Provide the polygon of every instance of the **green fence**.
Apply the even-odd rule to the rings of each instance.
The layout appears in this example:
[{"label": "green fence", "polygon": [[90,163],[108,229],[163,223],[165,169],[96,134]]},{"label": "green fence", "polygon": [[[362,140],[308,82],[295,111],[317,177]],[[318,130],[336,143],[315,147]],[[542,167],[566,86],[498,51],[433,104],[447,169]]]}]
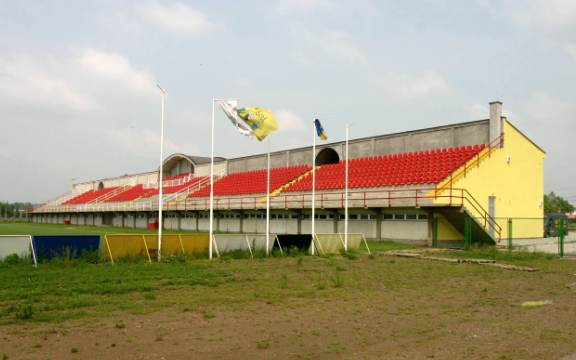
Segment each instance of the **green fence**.
[{"label": "green fence", "polygon": [[[571,228],[567,219],[560,217],[537,217],[533,218],[527,217],[518,217],[512,218],[498,217],[493,220],[497,225],[489,227],[487,231],[496,242],[497,247],[504,248],[554,254],[561,256],[576,256],[576,229]],[[485,219],[466,217],[457,229],[460,233],[459,241],[453,241],[454,245],[466,249],[481,242],[477,229],[483,227]],[[432,224],[432,247],[439,247],[441,242],[438,238],[438,219],[434,218]],[[499,234],[494,230],[499,228]],[[475,222],[480,226],[475,226]]]},{"label": "green fence", "polygon": [[511,250],[516,249],[549,253],[554,253],[560,256],[576,256],[576,231],[570,231],[565,218],[497,218],[495,219],[502,228],[502,237],[500,245],[505,247]]}]

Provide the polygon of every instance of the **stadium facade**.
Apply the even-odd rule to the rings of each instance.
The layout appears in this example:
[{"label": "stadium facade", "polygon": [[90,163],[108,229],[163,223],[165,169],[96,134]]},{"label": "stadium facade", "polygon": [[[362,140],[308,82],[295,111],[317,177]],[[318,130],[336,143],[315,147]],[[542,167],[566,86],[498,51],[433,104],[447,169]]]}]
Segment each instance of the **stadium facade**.
[{"label": "stadium facade", "polygon": [[[505,218],[543,218],[543,164],[546,153],[502,115],[502,102],[491,102],[489,119],[454,124],[399,133],[354,139],[349,142],[349,231],[364,234],[367,239],[405,241],[439,246],[461,244],[466,234],[471,234],[475,242],[496,242],[507,236]],[[35,209],[32,214],[33,222],[95,226],[104,225],[134,228],[150,228],[158,224],[158,171],[143,173],[74,184],[69,192]],[[266,181],[266,154],[237,158],[215,158],[215,231],[227,233],[265,233]],[[165,159],[163,168],[164,228],[174,230],[207,231],[209,226],[210,158],[173,153]],[[273,152],[271,156],[271,232],[277,234],[311,234],[311,183],[312,148],[306,147]],[[342,233],[344,228],[344,142],[317,145],[316,154],[316,233]],[[541,237],[544,231],[538,223],[515,231],[515,237]]]}]

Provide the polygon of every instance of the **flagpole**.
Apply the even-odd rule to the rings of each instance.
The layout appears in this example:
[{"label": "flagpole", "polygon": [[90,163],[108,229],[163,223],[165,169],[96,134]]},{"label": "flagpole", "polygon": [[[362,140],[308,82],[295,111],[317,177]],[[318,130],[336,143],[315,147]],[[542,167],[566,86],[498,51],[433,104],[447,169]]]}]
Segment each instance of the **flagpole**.
[{"label": "flagpole", "polygon": [[348,223],[349,219],[348,206],[349,174],[349,126],[347,123],[346,127],[345,156],[345,215],[345,219],[344,228],[345,236],[344,247],[346,253],[348,250]]},{"label": "flagpole", "polygon": [[161,123],[160,146],[160,159],[159,176],[159,180],[158,217],[158,244],[157,259],[159,263],[161,260],[162,239],[163,221],[162,217],[163,203],[163,157],[164,135],[164,128],[165,106],[165,102],[166,92],[158,83],[157,86],[161,92]]},{"label": "flagpole", "polygon": [[267,192],[266,201],[266,255],[269,256],[270,234],[270,135],[267,138],[267,187],[266,194]]},{"label": "flagpole", "polygon": [[214,208],[213,210],[214,188],[214,134],[215,130],[214,111],[214,105],[216,99],[212,98],[211,121],[211,151],[210,174],[210,192],[209,229],[209,259],[212,259],[213,255],[213,216]]},{"label": "flagpole", "polygon": [[315,192],[316,174],[315,170],[316,166],[315,156],[316,148],[316,126],[314,122],[312,127],[313,131],[313,136],[312,159],[312,188],[311,211],[311,233],[312,237],[311,250],[311,254],[314,255],[315,253],[315,206]]}]

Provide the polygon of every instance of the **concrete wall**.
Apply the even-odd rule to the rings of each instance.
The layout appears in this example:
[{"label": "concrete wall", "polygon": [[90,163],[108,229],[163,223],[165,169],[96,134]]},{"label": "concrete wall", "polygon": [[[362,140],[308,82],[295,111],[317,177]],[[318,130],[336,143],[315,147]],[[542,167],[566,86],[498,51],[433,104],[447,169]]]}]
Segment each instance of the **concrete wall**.
[{"label": "concrete wall", "polygon": [[193,231],[197,231],[196,223],[197,219],[195,214],[185,214],[181,219],[181,230]]},{"label": "concrete wall", "polygon": [[148,224],[148,221],[147,214],[143,213],[138,213],[136,216],[136,228],[147,228]]},{"label": "concrete wall", "polygon": [[[482,120],[473,122],[451,125],[434,128],[367,138],[351,140],[349,144],[349,154],[351,159],[363,157],[432,149],[448,147],[488,143],[489,135],[489,120]],[[311,147],[275,152],[271,154],[271,167],[282,167],[290,165],[305,164],[312,165]],[[228,160],[228,173],[266,168],[266,153],[252,156]],[[323,145],[317,145],[316,155],[323,149],[329,147],[336,151],[342,160],[345,145],[341,142]]]},{"label": "concrete wall", "polygon": [[124,217],[123,213],[115,213],[112,219],[112,225],[116,227],[123,227],[123,221]]}]

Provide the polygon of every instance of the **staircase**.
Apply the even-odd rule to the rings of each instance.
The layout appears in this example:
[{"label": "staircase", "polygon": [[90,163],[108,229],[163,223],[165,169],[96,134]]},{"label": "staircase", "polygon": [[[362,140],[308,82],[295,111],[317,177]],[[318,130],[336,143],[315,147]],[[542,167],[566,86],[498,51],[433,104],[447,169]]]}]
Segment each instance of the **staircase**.
[{"label": "staircase", "polygon": [[[272,198],[279,195],[281,193],[287,188],[292,185],[300,181],[308,176],[312,174],[312,169],[311,169],[306,172],[300,175],[289,182],[277,188],[270,192],[269,196]],[[257,203],[259,204],[264,203],[267,201],[267,197],[264,197],[259,199]],[[317,170],[322,166],[317,166],[316,169]]]},{"label": "staircase", "polygon": [[[484,225],[485,219],[474,217],[468,209],[464,207],[458,208],[453,208],[443,207],[441,208],[436,208],[435,211],[440,214],[456,229],[464,235],[466,218],[471,219],[471,240],[472,244],[481,245],[494,245],[500,241],[500,231],[499,227],[492,218],[486,220],[486,226]],[[456,240],[452,241],[448,240],[443,240],[436,242],[442,247],[456,247],[460,248],[464,247],[464,240]]]}]

